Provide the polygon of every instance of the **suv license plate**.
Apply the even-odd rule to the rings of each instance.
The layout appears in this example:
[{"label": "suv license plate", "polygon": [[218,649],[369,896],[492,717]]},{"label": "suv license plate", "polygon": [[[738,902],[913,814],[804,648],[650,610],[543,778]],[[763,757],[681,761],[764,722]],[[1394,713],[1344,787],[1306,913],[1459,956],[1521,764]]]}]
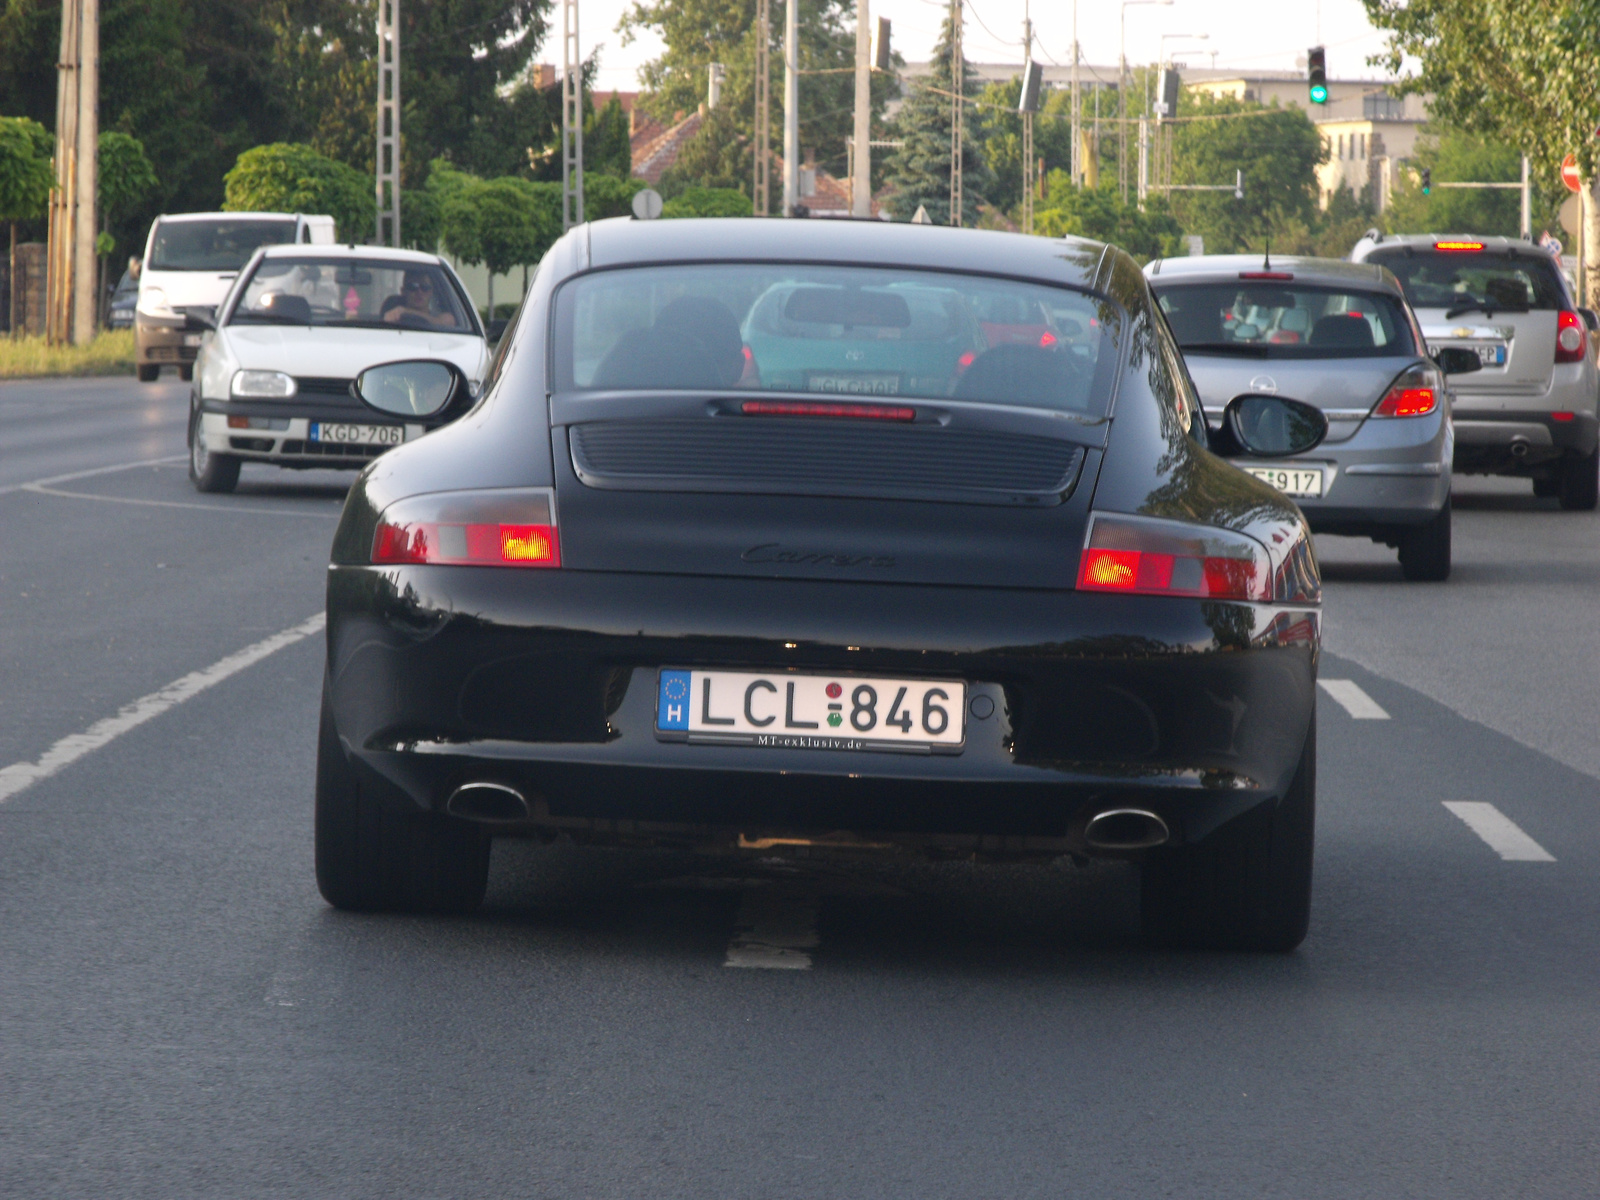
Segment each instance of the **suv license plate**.
[{"label": "suv license plate", "polygon": [[1503,343],[1493,343],[1491,344],[1480,344],[1476,347],[1481,363],[1485,366],[1504,366],[1507,360],[1507,346]]},{"label": "suv license plate", "polygon": [[959,681],[876,678],[842,675],[661,669],[658,682],[657,733],[663,740],[728,743],[777,748],[959,753],[964,744],[965,684]]},{"label": "suv license plate", "polygon": [[368,425],[320,422],[311,422],[309,429],[309,441],[325,444],[363,444],[393,446],[402,444],[405,439],[405,427],[397,425]]},{"label": "suv license plate", "polygon": [[1298,469],[1255,467],[1245,467],[1246,472],[1270,484],[1286,494],[1293,496],[1312,497],[1321,497],[1323,493],[1323,472],[1320,468]]}]

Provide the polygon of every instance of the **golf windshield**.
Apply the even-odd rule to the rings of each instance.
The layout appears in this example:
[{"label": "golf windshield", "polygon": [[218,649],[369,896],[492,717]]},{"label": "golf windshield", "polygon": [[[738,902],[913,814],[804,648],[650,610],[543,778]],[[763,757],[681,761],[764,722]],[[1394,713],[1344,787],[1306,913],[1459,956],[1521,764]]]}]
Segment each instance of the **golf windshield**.
[{"label": "golf windshield", "polygon": [[229,320],[233,324],[282,324],[360,326],[477,333],[447,273],[436,264],[297,254],[263,257],[249,277]]},{"label": "golf windshield", "polygon": [[243,267],[255,250],[262,245],[290,244],[295,241],[296,223],[293,219],[240,218],[232,218],[158,221],[151,244],[149,268],[158,271],[236,271]]},{"label": "golf windshield", "polygon": [[1162,286],[1158,291],[1159,303],[1182,349],[1257,357],[1314,359],[1410,355],[1417,352],[1409,320],[1399,299],[1390,294],[1277,283],[1232,282]]},{"label": "golf windshield", "polygon": [[1069,289],[997,278],[894,269],[788,264],[726,263],[603,271],[575,279],[560,291],[556,311],[557,390],[752,390],[813,393],[855,398],[916,397],[1025,405],[1099,416],[1106,411],[1122,311],[1102,298]]}]

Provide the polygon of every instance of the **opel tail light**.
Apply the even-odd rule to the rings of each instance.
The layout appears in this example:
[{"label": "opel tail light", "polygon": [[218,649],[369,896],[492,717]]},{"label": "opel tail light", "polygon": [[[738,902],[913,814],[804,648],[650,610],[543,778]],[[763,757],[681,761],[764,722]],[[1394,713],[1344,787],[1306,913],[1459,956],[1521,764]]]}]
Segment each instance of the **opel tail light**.
[{"label": "opel tail light", "polygon": [[1158,519],[1099,513],[1092,515],[1090,529],[1080,561],[1079,590],[1250,601],[1272,600],[1271,562],[1264,546],[1246,534]]},{"label": "opel tail light", "polygon": [[1562,311],[1557,314],[1558,320],[1555,359],[1555,363],[1566,363],[1581,362],[1586,354],[1586,331],[1581,319],[1576,312]]},{"label": "opel tail light", "polygon": [[529,567],[560,567],[560,550],[551,492],[543,488],[434,493],[395,502],[382,512],[374,536],[371,559],[374,564],[430,564]]},{"label": "opel tail light", "polygon": [[1415,417],[1428,415],[1438,409],[1444,385],[1442,374],[1434,367],[1419,365],[1408,369],[1398,377],[1372,411],[1373,417]]}]

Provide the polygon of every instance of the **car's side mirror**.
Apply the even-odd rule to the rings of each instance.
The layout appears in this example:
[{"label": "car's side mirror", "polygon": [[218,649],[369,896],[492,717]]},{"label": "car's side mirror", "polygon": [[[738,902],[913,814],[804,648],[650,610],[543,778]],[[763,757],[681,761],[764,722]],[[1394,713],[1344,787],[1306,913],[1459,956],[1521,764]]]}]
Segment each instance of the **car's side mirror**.
[{"label": "car's side mirror", "polygon": [[429,418],[443,412],[465,387],[464,375],[452,364],[433,360],[412,360],[379,365],[366,369],[357,376],[352,385],[353,393],[368,406],[385,415],[413,418]]},{"label": "car's side mirror", "polygon": [[505,318],[497,318],[487,322],[485,328],[486,339],[490,344],[498,343],[509,324],[509,320]]},{"label": "car's side mirror", "polygon": [[1249,455],[1261,457],[1284,457],[1306,452],[1321,443],[1328,431],[1327,417],[1315,405],[1275,395],[1247,394],[1235,397],[1225,409],[1221,429],[1211,436],[1210,446],[1213,452],[1225,456]]},{"label": "car's side mirror", "polygon": [[1591,308],[1579,308],[1578,312],[1586,327],[1591,332],[1600,332],[1600,314]]},{"label": "car's side mirror", "polygon": [[197,306],[186,309],[186,328],[192,331],[199,330],[213,330],[217,329],[216,311],[214,306]]},{"label": "car's side mirror", "polygon": [[1433,356],[1435,362],[1443,373],[1447,375],[1463,374],[1480,371],[1483,365],[1480,355],[1475,351],[1460,347],[1445,347],[1438,350]]}]

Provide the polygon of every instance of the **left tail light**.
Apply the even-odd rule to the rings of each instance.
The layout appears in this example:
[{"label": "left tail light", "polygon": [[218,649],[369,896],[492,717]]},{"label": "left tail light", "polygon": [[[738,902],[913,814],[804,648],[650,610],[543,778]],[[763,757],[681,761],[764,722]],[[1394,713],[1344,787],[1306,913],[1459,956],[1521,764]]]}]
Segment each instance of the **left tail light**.
[{"label": "left tail light", "polygon": [[371,557],[373,564],[430,564],[523,567],[560,567],[560,549],[552,493],[548,488],[432,493],[396,501],[382,512],[375,531]]},{"label": "left tail light", "polygon": [[1586,330],[1578,313],[1570,311],[1559,311],[1554,362],[1559,363],[1583,362],[1587,348]]},{"label": "left tail light", "polygon": [[1253,601],[1273,600],[1271,561],[1265,547],[1246,534],[1158,519],[1099,513],[1093,515],[1080,563],[1078,586],[1079,590]]},{"label": "left tail light", "polygon": [[1445,384],[1442,373],[1435,367],[1418,364],[1401,373],[1371,412],[1373,417],[1414,417],[1427,415],[1438,409]]}]

